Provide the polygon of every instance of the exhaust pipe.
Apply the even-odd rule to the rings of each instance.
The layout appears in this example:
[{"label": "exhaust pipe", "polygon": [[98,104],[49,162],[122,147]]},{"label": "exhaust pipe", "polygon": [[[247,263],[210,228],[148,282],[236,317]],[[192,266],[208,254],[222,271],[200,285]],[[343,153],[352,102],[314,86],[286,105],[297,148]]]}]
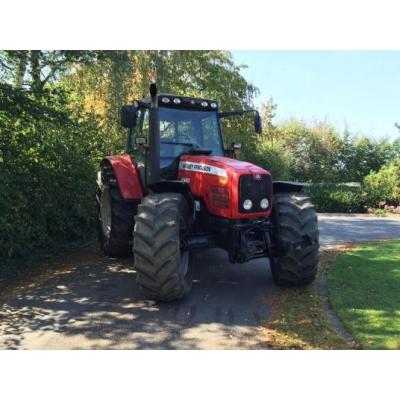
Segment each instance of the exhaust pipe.
[{"label": "exhaust pipe", "polygon": [[157,88],[155,83],[150,84],[150,90],[151,104],[149,112],[149,143],[147,173],[147,185],[150,185],[159,182],[160,178],[160,133],[159,114],[158,103]]}]

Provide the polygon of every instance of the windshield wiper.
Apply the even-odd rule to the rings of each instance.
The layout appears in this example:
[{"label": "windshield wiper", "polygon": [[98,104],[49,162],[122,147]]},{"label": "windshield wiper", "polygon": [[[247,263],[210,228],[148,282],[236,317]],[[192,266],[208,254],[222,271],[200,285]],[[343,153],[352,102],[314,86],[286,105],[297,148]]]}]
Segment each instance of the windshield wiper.
[{"label": "windshield wiper", "polygon": [[208,155],[212,153],[212,150],[208,149],[202,149],[198,144],[182,142],[171,142],[161,141],[159,142],[163,144],[180,145],[184,145],[190,147],[190,149],[181,153],[178,157],[185,154],[200,155]]},{"label": "windshield wiper", "polygon": [[193,143],[184,142],[180,142],[164,141],[160,141],[160,143],[165,144],[178,145],[182,145],[192,147],[198,147],[198,145]]}]

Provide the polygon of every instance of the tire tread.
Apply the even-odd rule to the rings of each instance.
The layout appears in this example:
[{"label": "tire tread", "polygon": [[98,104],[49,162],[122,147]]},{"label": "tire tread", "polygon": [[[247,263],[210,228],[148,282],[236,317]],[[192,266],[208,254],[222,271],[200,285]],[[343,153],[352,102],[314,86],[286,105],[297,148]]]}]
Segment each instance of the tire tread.
[{"label": "tire tread", "polygon": [[133,237],[134,266],[136,270],[136,282],[141,292],[145,298],[158,301],[169,301],[179,299],[187,295],[191,287],[191,277],[184,277],[180,268],[180,222],[181,218],[187,225],[188,213],[188,206],[183,196],[178,193],[162,193],[147,195],[138,207],[138,211],[135,221]]}]

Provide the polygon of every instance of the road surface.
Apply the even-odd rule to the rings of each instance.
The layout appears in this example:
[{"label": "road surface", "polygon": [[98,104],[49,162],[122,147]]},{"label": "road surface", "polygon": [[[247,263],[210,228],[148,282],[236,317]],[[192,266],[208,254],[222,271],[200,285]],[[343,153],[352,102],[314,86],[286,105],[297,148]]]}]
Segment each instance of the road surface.
[{"label": "road surface", "polygon": [[[186,300],[167,304],[158,304],[140,299],[135,284],[135,273],[132,268],[130,259],[107,259],[100,254],[96,244],[83,248],[52,266],[28,283],[3,294],[0,306],[0,349],[255,349],[263,347],[263,332],[261,326],[270,316],[270,298],[282,291],[273,284],[267,260],[258,259],[244,264],[230,265],[223,250],[210,250],[198,252],[195,256],[195,280],[191,294]],[[327,216],[319,215],[321,249],[327,248],[336,244],[387,238],[400,237],[400,219],[377,218],[356,216]]]}]

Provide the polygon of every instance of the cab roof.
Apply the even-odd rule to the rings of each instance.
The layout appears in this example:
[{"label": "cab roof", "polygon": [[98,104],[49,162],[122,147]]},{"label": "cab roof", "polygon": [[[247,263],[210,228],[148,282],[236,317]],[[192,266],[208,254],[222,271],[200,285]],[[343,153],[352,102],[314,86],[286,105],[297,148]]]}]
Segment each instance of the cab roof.
[{"label": "cab roof", "polygon": [[[218,102],[213,100],[201,98],[197,98],[184,96],[175,95],[166,93],[159,93],[158,96],[158,105],[161,107],[171,107],[176,108],[189,109],[201,111],[218,111],[219,107]],[[150,105],[150,97],[147,97],[140,101],[146,105]]]}]

